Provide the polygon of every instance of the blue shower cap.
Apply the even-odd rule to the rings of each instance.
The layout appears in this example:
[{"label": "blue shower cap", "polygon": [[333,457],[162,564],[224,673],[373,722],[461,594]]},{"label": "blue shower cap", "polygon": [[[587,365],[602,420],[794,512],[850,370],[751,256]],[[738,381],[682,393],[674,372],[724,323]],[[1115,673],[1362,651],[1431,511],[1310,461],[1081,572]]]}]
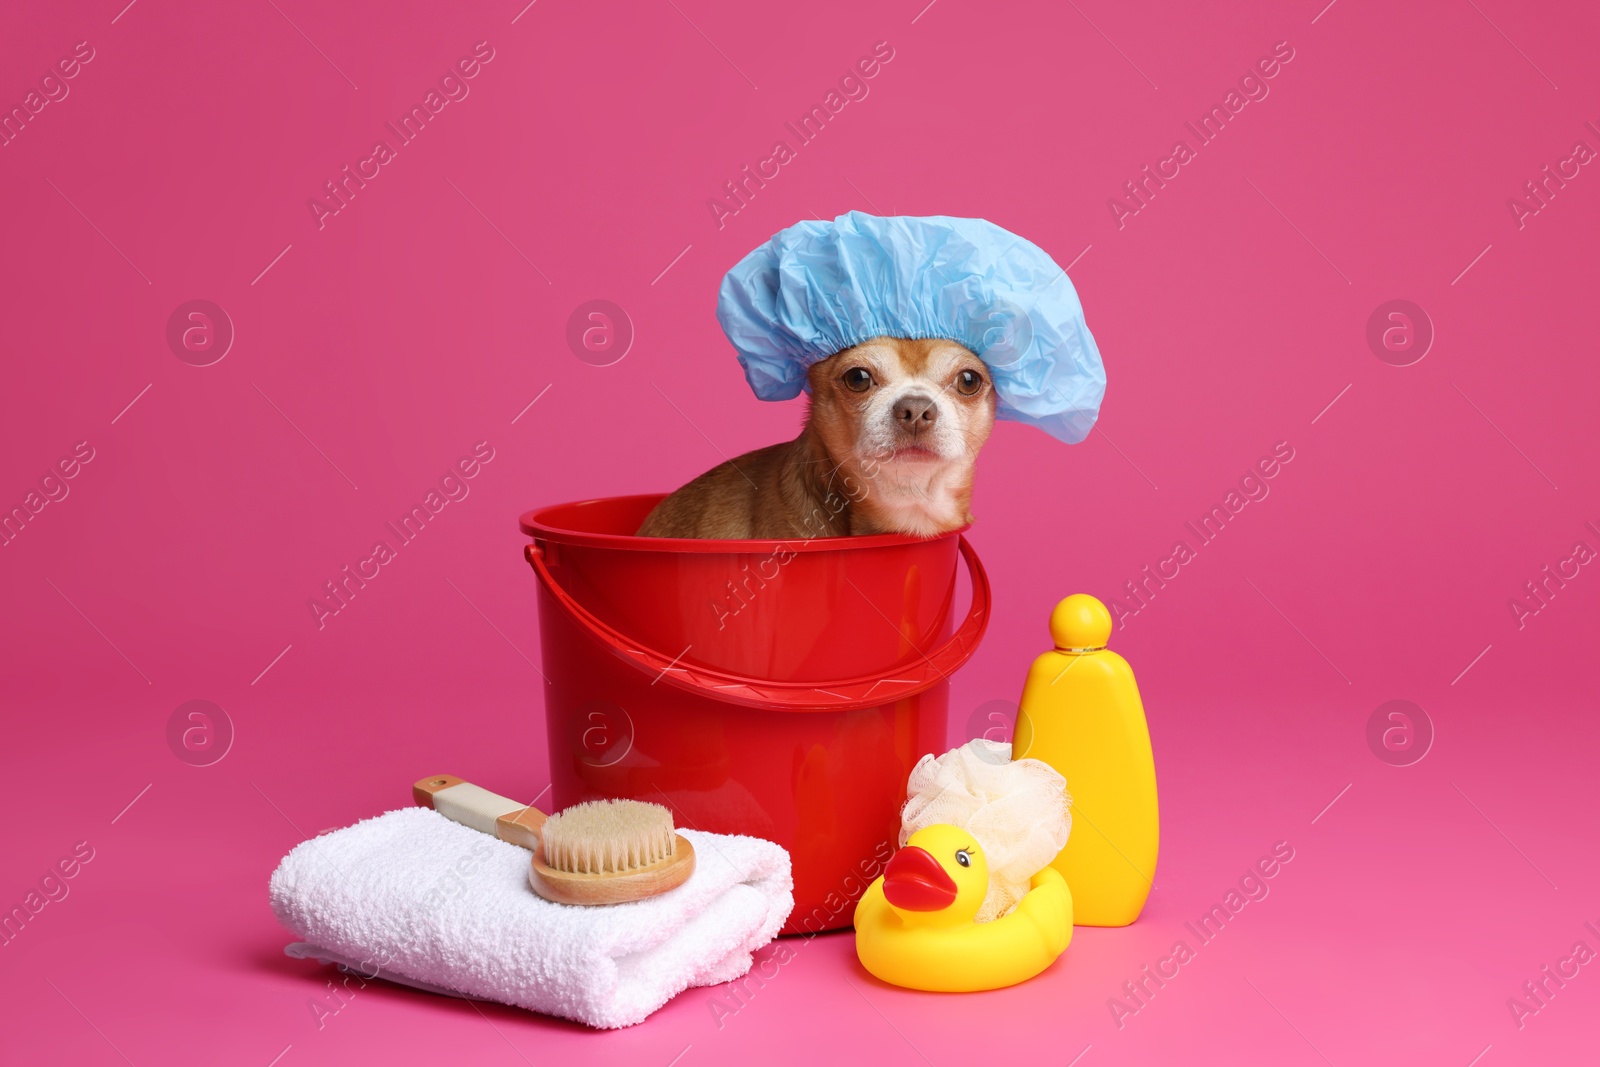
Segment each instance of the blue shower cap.
[{"label": "blue shower cap", "polygon": [[781,231],[738,263],[721,283],[717,315],[756,396],[763,400],[789,400],[808,387],[806,371],[813,364],[874,337],[943,338],[964,344],[988,365],[997,394],[997,417],[1032,424],[1067,444],[1082,441],[1093,427],[1106,388],[1103,364],[1073,286],[1063,270],[1038,246],[985,220],[948,217],[880,217],[853,211],[830,222],[806,221]]}]

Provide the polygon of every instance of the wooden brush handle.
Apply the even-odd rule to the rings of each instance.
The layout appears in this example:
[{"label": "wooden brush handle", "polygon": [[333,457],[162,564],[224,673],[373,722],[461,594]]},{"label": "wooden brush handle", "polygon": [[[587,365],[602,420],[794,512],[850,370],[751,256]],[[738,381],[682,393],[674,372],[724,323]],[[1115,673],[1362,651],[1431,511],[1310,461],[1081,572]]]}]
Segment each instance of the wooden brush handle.
[{"label": "wooden brush handle", "polygon": [[418,805],[430,807],[451,820],[532,851],[538,848],[542,828],[548,816],[536,808],[511,800],[451,775],[435,775],[418,780],[413,786],[413,798]]}]

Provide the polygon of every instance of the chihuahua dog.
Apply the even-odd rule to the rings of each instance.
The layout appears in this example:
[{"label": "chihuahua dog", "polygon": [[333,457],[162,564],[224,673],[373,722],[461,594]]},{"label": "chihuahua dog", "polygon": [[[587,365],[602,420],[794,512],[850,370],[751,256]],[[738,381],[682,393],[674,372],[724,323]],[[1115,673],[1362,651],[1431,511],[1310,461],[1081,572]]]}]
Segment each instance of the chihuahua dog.
[{"label": "chihuahua dog", "polygon": [[916,340],[881,337],[842,351],[809,367],[810,403],[805,427],[795,440],[749,452],[711,469],[661,501],[640,526],[638,536],[735,539],[800,539],[883,533],[928,537],[958,529],[973,521],[969,509],[976,456],[992,430],[997,402],[986,364],[960,343],[939,339]]}]

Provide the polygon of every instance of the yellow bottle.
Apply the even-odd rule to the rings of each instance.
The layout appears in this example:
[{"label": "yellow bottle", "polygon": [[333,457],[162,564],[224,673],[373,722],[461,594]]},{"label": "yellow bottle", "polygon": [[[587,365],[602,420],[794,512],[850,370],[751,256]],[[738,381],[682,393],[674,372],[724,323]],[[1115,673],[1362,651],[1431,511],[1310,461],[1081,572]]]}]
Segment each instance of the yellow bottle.
[{"label": "yellow bottle", "polygon": [[1159,838],[1156,778],[1148,727],[1133,672],[1123,657],[1105,647],[1112,628],[1112,616],[1098,599],[1081,593],[1062,600],[1050,615],[1050,631],[1056,647],[1035,659],[1025,684],[1014,736],[1014,757],[1042,759],[1065,777],[1071,798],[1072,828],[1067,844],[1052,864],[1064,877],[1072,894],[1077,926],[1125,926],[1137,920],[1153,884]]}]

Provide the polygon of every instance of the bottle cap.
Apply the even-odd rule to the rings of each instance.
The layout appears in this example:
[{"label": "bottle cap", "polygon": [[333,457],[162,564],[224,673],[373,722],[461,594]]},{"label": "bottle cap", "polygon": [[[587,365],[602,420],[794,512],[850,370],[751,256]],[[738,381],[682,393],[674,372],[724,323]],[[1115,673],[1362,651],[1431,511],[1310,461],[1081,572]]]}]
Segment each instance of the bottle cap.
[{"label": "bottle cap", "polygon": [[1112,628],[1112,617],[1105,605],[1094,596],[1079,593],[1071,595],[1059,602],[1051,614],[1049,627],[1056,648],[1063,651],[1083,651],[1103,649],[1106,645]]}]

